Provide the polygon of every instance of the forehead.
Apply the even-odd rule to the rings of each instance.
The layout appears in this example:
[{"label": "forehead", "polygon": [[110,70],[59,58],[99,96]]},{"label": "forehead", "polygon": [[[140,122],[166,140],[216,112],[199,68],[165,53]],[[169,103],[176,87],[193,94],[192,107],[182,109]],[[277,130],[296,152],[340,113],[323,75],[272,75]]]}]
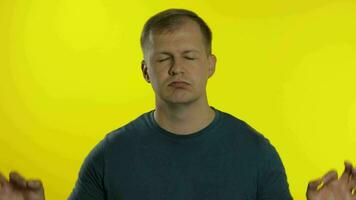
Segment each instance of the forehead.
[{"label": "forehead", "polygon": [[203,35],[198,24],[192,20],[188,20],[175,27],[161,31],[157,31],[149,34],[148,41],[148,50],[152,52],[152,53],[156,53],[162,51],[185,51],[190,50],[203,51],[205,47]]}]

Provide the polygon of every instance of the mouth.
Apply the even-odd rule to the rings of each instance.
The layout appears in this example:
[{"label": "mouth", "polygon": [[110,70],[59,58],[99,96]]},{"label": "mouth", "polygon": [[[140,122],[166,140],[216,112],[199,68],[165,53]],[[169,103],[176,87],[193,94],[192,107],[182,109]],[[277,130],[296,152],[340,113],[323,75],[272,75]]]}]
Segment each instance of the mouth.
[{"label": "mouth", "polygon": [[183,88],[188,86],[190,84],[184,81],[174,81],[172,82],[168,85],[176,88]]}]

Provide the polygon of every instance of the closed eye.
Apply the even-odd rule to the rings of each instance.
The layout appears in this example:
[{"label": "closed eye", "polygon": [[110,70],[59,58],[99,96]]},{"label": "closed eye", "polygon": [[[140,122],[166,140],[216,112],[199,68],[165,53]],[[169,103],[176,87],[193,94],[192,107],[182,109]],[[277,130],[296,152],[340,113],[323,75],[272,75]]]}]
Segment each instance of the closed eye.
[{"label": "closed eye", "polygon": [[185,57],[186,59],[191,60],[195,60],[197,58],[189,57]]},{"label": "closed eye", "polygon": [[170,59],[170,57],[166,57],[168,58],[159,59],[158,62],[163,62]]}]

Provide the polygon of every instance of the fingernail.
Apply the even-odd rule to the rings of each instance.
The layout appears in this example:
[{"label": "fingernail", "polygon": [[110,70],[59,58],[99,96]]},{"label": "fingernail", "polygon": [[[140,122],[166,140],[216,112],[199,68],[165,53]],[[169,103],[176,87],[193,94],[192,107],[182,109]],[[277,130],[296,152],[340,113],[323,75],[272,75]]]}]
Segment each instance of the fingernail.
[{"label": "fingernail", "polygon": [[37,181],[31,181],[27,183],[29,184],[28,185],[31,187],[37,187],[41,184]]}]

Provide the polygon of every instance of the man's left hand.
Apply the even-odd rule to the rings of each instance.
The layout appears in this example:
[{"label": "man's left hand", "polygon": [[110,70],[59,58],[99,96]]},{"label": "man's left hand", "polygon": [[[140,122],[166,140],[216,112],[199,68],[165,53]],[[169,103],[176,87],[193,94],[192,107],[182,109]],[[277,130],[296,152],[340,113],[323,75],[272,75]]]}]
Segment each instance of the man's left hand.
[{"label": "man's left hand", "polygon": [[353,168],[351,163],[345,161],[345,169],[341,177],[338,178],[337,172],[333,170],[324,175],[322,178],[309,182],[307,192],[307,199],[310,200],[356,200],[356,168]]}]

